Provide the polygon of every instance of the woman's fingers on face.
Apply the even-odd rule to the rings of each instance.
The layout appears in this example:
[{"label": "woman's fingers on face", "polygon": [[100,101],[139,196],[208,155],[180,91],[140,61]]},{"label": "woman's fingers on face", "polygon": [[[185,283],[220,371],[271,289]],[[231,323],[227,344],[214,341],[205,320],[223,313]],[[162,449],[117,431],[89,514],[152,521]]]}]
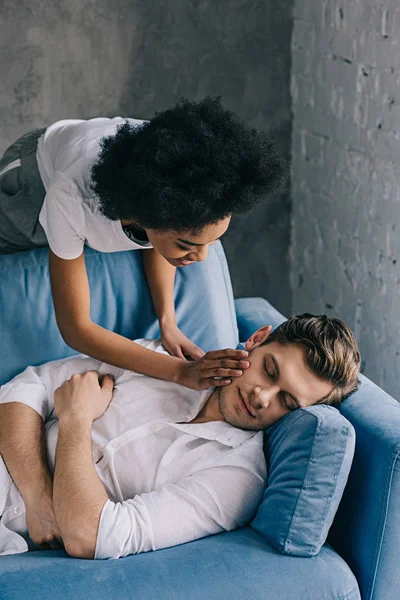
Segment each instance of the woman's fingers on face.
[{"label": "woman's fingers on face", "polygon": [[219,379],[221,380],[210,379],[209,382],[209,387],[221,387],[226,386],[230,384],[232,380],[230,379]]},{"label": "woman's fingers on face", "polygon": [[203,378],[222,377],[220,378],[228,379],[234,377],[239,377],[243,374],[243,370],[232,369],[228,369],[217,367],[204,371],[202,374]]},{"label": "woman's fingers on face", "polygon": [[242,370],[247,369],[250,365],[249,361],[245,360],[236,360],[225,358],[222,359],[207,361],[206,366],[211,369],[216,368],[233,369],[238,370],[238,369]]},{"label": "woman's fingers on face", "polygon": [[214,360],[217,359],[229,359],[229,358],[237,360],[244,359],[248,356],[248,352],[240,350],[232,349],[225,349],[221,350],[209,351],[205,356],[206,358]]},{"label": "woman's fingers on face", "polygon": [[241,370],[248,368],[250,365],[249,361],[245,360],[241,360],[223,359],[220,362],[220,366],[224,368],[242,369]]}]

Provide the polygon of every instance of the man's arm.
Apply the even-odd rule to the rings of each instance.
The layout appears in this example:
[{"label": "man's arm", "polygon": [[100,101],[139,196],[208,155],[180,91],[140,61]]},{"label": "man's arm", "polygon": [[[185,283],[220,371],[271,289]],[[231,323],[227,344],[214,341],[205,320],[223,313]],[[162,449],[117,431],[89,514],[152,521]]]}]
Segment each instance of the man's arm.
[{"label": "man's arm", "polygon": [[11,402],[4,404],[0,404],[0,452],[11,476],[23,497],[25,503],[33,496],[38,496],[42,493],[52,493],[52,480],[45,455],[44,440],[44,429],[43,420],[37,412],[28,406],[18,402]]},{"label": "man's arm", "polygon": [[48,543],[53,547],[59,547],[60,533],[54,515],[52,499],[52,478],[48,468],[45,452],[44,433],[44,425],[41,416],[32,408],[19,402],[11,402],[0,405],[0,453],[13,480],[22,495],[26,509],[26,518],[29,534],[32,540],[38,544]]},{"label": "man's arm", "polygon": [[115,559],[132,554],[161,549],[193,541],[203,537],[244,526],[253,518],[260,502],[265,488],[265,469],[262,465],[265,460],[261,449],[255,451],[254,460],[233,457],[230,464],[215,465],[182,478],[172,483],[168,483],[157,489],[117,503],[108,500],[103,509],[100,520],[95,559]]},{"label": "man's arm", "polygon": [[104,414],[112,398],[113,381],[106,375],[100,385],[97,372],[92,371],[82,375],[74,375],[55,391],[55,409],[59,422],[53,497],[56,516],[67,553],[78,558],[114,558],[145,551],[159,549],[187,542],[208,535],[244,525],[252,517],[261,498],[265,483],[265,465],[262,469],[263,452],[261,447],[255,447],[253,459],[249,460],[246,446],[239,449],[245,454],[232,457],[233,463],[216,465],[154,491],[117,503],[110,501],[94,467],[91,449],[91,434],[92,422]]},{"label": "man's arm", "polygon": [[54,508],[65,548],[69,555],[79,558],[94,558],[96,545],[98,527],[102,510],[108,499],[107,493],[94,468],[91,447],[91,433],[93,421],[104,414],[112,398],[113,380],[110,376],[105,375],[100,385],[97,371],[91,371],[82,375],[75,374],[59,388],[55,392],[54,397],[56,414],[59,420],[59,427],[56,454],[53,493]]},{"label": "man's arm", "polygon": [[94,559],[98,527],[102,510],[109,497],[94,468],[91,449],[91,435],[92,423],[75,417],[60,418],[56,455],[53,498],[56,517],[61,533],[66,551],[71,557]]}]

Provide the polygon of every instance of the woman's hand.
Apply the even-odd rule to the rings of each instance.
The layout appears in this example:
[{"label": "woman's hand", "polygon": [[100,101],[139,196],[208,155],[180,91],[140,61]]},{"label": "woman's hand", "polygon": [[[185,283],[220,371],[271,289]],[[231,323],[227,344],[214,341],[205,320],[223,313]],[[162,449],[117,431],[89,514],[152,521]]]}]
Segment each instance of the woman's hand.
[{"label": "woman's hand", "polygon": [[194,360],[201,359],[205,354],[203,350],[197,346],[186,337],[175,324],[171,324],[160,326],[161,340],[166,350],[173,356],[184,359],[186,355]]},{"label": "woman's hand", "polygon": [[188,361],[181,363],[180,371],[178,379],[178,383],[192,389],[200,390],[213,386],[225,386],[230,384],[233,378],[239,377],[243,374],[243,370],[247,369],[251,365],[247,359],[248,352],[240,350],[228,349],[207,352],[202,358],[194,362]]}]

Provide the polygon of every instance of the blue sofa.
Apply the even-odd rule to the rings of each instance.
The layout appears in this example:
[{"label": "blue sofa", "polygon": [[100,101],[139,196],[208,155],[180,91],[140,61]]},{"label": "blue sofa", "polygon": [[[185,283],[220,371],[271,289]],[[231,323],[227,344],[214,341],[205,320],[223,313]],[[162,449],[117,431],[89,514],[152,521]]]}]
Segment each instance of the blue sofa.
[{"label": "blue sofa", "polygon": [[[159,551],[107,561],[92,561],[69,558],[64,551],[38,551],[0,557],[0,600],[36,600],[44,597],[71,600],[185,599],[192,600],[243,600],[400,600],[400,404],[363,376],[360,390],[341,405],[340,411],[354,426],[356,433],[356,451],[347,486],[328,538],[318,555],[308,558],[281,554],[273,548],[250,526]],[[0,384],[4,383],[29,364],[35,365],[73,354],[60,337],[56,324],[51,300],[46,248],[0,257]],[[207,261],[178,271],[176,282],[176,310],[181,329],[205,350],[221,347],[234,347],[262,325],[271,323],[275,328],[285,318],[262,298],[233,299],[231,284],[222,246],[218,243],[211,251]],[[141,252],[104,254],[87,249],[85,253],[92,296],[91,312],[93,320],[132,339],[159,336],[158,326],[142,271]]]}]

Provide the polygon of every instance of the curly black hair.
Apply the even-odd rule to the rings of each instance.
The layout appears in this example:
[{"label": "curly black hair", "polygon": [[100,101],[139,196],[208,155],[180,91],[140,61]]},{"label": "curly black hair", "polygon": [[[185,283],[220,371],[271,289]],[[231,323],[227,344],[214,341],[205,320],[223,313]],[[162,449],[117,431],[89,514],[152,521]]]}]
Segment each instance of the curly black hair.
[{"label": "curly black hair", "polygon": [[215,223],[231,215],[244,212],[250,209],[268,194],[278,190],[286,178],[286,166],[267,134],[250,127],[234,113],[223,108],[220,97],[208,97],[197,103],[183,98],[173,107],[157,114],[150,120],[139,126],[133,125],[127,121],[119,126],[115,135],[103,138],[100,143],[100,152],[91,170],[91,188],[99,201],[102,214],[111,220],[131,219],[144,228],[162,231],[201,231],[206,225]]}]

